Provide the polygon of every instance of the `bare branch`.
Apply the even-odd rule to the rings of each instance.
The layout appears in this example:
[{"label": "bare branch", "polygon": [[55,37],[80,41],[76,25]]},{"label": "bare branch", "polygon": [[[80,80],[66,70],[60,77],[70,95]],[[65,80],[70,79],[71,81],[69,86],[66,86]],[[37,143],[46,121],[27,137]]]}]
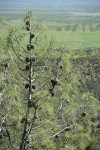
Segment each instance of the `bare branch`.
[{"label": "bare branch", "polygon": [[71,129],[74,125],[75,124],[71,125],[67,127],[66,127],[58,132],[52,136],[52,138],[56,137],[58,135],[68,129]]}]

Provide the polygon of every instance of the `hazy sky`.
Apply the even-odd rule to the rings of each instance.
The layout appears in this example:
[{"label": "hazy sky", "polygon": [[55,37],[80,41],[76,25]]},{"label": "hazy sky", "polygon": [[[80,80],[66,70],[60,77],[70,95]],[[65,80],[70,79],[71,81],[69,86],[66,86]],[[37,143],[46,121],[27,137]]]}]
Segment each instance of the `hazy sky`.
[{"label": "hazy sky", "polygon": [[93,4],[98,3],[100,3],[100,0],[0,0],[0,3],[6,3],[4,2],[11,3],[39,3],[37,4],[44,3],[95,3]]}]

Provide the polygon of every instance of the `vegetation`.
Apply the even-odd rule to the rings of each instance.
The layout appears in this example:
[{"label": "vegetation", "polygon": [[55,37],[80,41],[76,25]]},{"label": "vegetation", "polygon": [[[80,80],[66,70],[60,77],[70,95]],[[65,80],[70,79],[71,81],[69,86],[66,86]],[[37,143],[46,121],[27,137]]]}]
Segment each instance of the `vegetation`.
[{"label": "vegetation", "polygon": [[1,71],[0,78],[0,146],[1,150],[78,150],[99,150],[100,146],[99,142],[100,136],[100,95],[99,91],[100,87],[99,83],[100,81],[99,77],[100,69],[100,60],[99,25],[99,21],[95,22],[86,23],[90,18],[86,17],[83,22],[76,22],[76,18],[72,17],[71,21],[59,23],[60,18],[54,21],[52,20],[43,20],[40,22],[34,18],[30,11],[25,17],[23,22],[21,19],[15,20],[7,20],[2,17],[0,19],[0,28],[1,26],[0,35],[0,51],[1,55],[0,60],[0,69]]}]

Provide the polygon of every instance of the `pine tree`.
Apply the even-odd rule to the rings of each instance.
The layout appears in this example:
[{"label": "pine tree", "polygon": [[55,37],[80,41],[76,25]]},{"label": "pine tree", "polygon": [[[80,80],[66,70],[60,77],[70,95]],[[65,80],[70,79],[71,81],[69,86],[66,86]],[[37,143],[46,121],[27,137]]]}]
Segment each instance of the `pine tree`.
[{"label": "pine tree", "polygon": [[[45,150],[50,149],[54,150],[71,149],[75,150],[77,149],[84,150],[88,148],[92,142],[94,148],[95,142],[94,137],[95,131],[93,131],[94,124],[93,120],[93,116],[96,116],[98,111],[99,103],[96,99],[91,93],[80,88],[79,75],[75,73],[75,68],[74,64],[78,66],[79,61],[75,59],[76,57],[74,51],[65,47],[60,48],[56,48],[52,37],[49,43],[43,31],[41,31],[41,25],[32,22],[31,13],[28,13],[24,20],[25,25],[24,30],[21,26],[21,30],[15,28],[11,29],[8,35],[6,48],[8,49],[8,54],[3,55],[5,56],[1,60],[1,68],[2,72],[1,77],[1,85],[0,90],[1,95],[0,97],[1,103],[0,105],[2,109],[0,109],[1,116],[0,121],[1,125],[0,130],[0,143],[2,150],[6,149],[31,150],[35,149],[40,150]],[[74,66],[72,62],[73,57]],[[13,53],[10,51],[13,50]],[[74,63],[77,61],[77,64]],[[81,73],[80,76],[81,79]]]}]

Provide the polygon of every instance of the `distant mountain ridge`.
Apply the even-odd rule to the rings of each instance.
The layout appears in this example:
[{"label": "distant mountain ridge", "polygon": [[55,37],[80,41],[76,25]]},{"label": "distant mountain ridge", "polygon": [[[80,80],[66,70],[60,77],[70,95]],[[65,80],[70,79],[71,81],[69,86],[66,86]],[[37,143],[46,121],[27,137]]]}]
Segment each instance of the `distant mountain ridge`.
[{"label": "distant mountain ridge", "polygon": [[16,18],[22,16],[20,15],[26,12],[31,10],[37,13],[38,14],[40,13],[41,16],[41,10],[43,11],[42,14],[42,16],[48,13],[46,11],[50,10],[51,12],[54,11],[64,11],[64,10],[69,12],[70,10],[75,12],[76,10],[77,12],[81,10],[82,12],[82,10],[89,13],[94,12],[99,12],[100,10],[100,0],[0,0],[0,16],[6,16],[8,18],[15,18],[16,15]]},{"label": "distant mountain ridge", "polygon": [[58,6],[62,5],[71,6],[75,6],[79,7],[82,6],[86,6],[91,7],[91,5],[95,7],[99,6],[100,4],[100,0],[38,0],[40,1],[36,0],[9,0],[11,1],[7,0],[2,0],[4,1],[0,0],[0,7],[4,6],[5,4],[5,6],[9,5],[7,6],[13,5],[17,6],[18,5],[25,5],[29,6],[31,5],[37,8],[38,7],[43,6],[60,5]]}]

